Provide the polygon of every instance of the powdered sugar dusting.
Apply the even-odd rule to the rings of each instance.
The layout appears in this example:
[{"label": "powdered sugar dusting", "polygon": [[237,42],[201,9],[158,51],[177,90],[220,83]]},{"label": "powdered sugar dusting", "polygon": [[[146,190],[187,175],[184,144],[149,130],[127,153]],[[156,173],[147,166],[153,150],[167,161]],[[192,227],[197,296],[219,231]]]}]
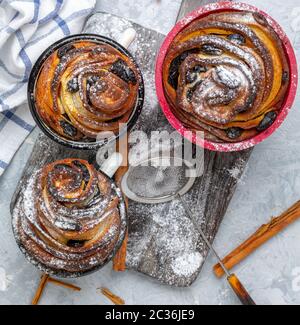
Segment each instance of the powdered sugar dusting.
[{"label": "powdered sugar dusting", "polygon": [[[134,203],[129,205],[129,212],[131,216],[135,216],[132,222],[128,245],[128,251],[126,263],[130,268],[134,268],[143,271],[146,266],[152,270],[151,275],[156,277],[160,280],[171,285],[185,285],[195,280],[205,260],[200,253],[204,248],[199,240],[199,235],[191,222],[187,216],[181,204],[178,200],[171,201],[173,202],[154,205],[146,205]],[[193,265],[188,271],[180,257],[190,255],[193,257]],[[153,265],[155,260],[156,267]],[[141,227],[142,224],[142,229],[135,227]],[[198,222],[201,223],[201,218]]]},{"label": "powdered sugar dusting", "polygon": [[171,266],[174,272],[180,276],[185,275],[183,276],[188,276],[194,273],[200,266],[203,260],[203,258],[200,253],[196,252],[192,253],[186,253],[178,257],[172,262]]},{"label": "powdered sugar dusting", "polygon": [[[112,196],[118,195],[119,199],[119,203],[118,208],[110,209],[110,214],[103,213],[100,219],[106,220],[97,231],[95,239],[87,246],[76,248],[63,244],[44,229],[38,216],[37,211],[37,200],[41,200],[39,185],[41,171],[37,170],[28,179],[22,192],[21,192],[13,211],[13,231],[21,250],[29,261],[43,272],[63,277],[77,277],[97,269],[110,260],[123,241],[126,228],[126,215],[125,206],[119,189],[111,182]],[[120,217],[120,224],[114,223],[107,229],[106,221],[113,220],[116,216]],[[89,229],[90,225],[86,228]]]},{"label": "powdered sugar dusting", "polygon": [[234,166],[236,167],[232,167],[234,168],[228,170],[228,171],[231,176],[232,177],[236,179],[240,179],[239,178],[241,171],[238,167]]},{"label": "powdered sugar dusting", "polygon": [[[178,200],[171,201],[173,202],[154,205],[141,204],[130,201],[128,213],[130,219],[129,228],[129,235],[126,260],[127,268],[139,271],[156,278],[160,281],[170,285],[185,286],[190,285],[197,277],[204,262],[204,258],[200,261],[199,255],[207,253],[207,249],[199,239],[199,235],[186,215],[184,210]],[[142,130],[147,134],[149,140],[151,130],[174,132],[157,103],[154,75],[156,56],[163,36],[152,31],[148,30],[124,20],[108,15],[99,14],[94,16],[87,26],[87,32],[91,31],[95,32],[93,24],[97,26],[96,32],[117,39],[126,28],[134,27],[137,32],[137,38],[131,45],[129,49],[142,70],[146,93],[143,109],[133,130]],[[130,164],[134,165],[143,160],[149,158],[148,154],[150,150],[156,151],[151,143],[134,143],[134,139],[130,139],[131,148],[129,157]],[[194,254],[196,258],[194,268],[187,272],[175,273],[172,267],[177,258],[186,254]],[[186,194],[184,199],[191,203],[193,211],[197,217],[200,225],[203,221],[203,212],[200,204],[196,204],[198,193],[196,189]],[[113,27],[111,31],[106,28],[108,23]]]}]

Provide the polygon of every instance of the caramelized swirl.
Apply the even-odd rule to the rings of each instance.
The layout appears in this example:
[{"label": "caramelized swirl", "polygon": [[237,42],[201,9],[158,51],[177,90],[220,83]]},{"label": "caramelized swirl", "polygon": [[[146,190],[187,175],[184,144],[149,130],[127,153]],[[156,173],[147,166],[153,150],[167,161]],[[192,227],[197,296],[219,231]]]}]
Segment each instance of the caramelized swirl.
[{"label": "caramelized swirl", "polygon": [[101,265],[112,253],[119,239],[124,227],[121,222],[119,201],[120,195],[109,179],[84,160],[74,159],[67,159],[55,162],[43,168],[33,179],[33,183],[26,189],[21,206],[22,213],[19,214],[16,222],[15,229],[20,246],[24,249],[33,262],[37,261],[39,265],[43,265],[47,270],[59,275],[76,276],[80,273],[90,271]]},{"label": "caramelized swirl", "polygon": [[284,98],[289,81],[289,69],[281,41],[264,17],[259,14],[247,12],[227,12],[218,14],[213,14],[192,23],[175,37],[170,46],[164,62],[163,71],[163,79],[166,96],[173,109],[174,113],[189,129],[204,130],[207,138],[217,142],[234,142],[247,139],[268,128],[275,120]]},{"label": "caramelized swirl", "polygon": [[132,60],[108,44],[102,44],[85,41],[79,41],[63,46],[48,57],[41,70],[35,89],[36,108],[43,121],[54,130],[67,139],[76,140],[88,139],[92,142],[101,131],[117,131],[120,123],[126,123],[135,107],[140,78],[136,67]]}]

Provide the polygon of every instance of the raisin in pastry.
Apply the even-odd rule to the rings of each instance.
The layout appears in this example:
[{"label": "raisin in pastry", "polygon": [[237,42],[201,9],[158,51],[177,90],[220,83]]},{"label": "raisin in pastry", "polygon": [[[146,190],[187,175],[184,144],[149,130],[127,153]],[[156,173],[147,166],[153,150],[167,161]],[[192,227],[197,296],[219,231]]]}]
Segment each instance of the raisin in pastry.
[{"label": "raisin in pastry", "polygon": [[163,66],[163,82],[166,97],[176,117],[189,129],[205,131],[205,138],[217,142],[236,142],[248,139],[265,130],[272,125],[276,118],[284,100],[289,82],[289,67],[281,40],[262,15],[250,12],[231,12],[214,13],[191,23],[175,37],[168,50]]}]

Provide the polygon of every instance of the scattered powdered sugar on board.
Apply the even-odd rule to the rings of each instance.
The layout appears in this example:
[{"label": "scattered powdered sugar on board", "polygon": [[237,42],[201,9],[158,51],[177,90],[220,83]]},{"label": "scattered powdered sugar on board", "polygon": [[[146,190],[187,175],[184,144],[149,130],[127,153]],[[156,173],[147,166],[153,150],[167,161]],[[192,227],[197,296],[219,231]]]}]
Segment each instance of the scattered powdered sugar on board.
[{"label": "scattered powdered sugar on board", "polygon": [[[205,245],[192,225],[179,201],[175,200],[170,203],[155,205],[138,204],[130,201],[128,213],[129,221],[129,237],[126,264],[128,269],[135,270],[153,277],[164,283],[179,286],[188,286],[192,284],[200,272],[208,251]],[[161,34],[152,31],[109,14],[97,13],[88,20],[85,32],[89,32],[111,37],[116,39],[126,28],[133,27],[137,30],[137,38],[130,47],[130,51],[142,70],[145,84],[145,103],[141,114],[133,130],[143,130],[148,136],[153,129],[157,131],[165,130],[170,132],[174,131],[163,114],[158,104],[156,95],[154,78],[155,60],[158,50],[164,38]],[[200,224],[206,232],[209,238],[213,238],[212,230],[217,228],[212,224],[219,219],[210,216],[210,220],[205,220],[205,214],[207,210],[207,203],[211,198],[210,175],[204,175],[209,179],[203,183],[200,176],[196,181],[194,186],[184,198]],[[53,144],[44,136],[40,136],[36,150],[44,154],[37,159],[33,160],[27,169],[27,177],[30,171],[36,170],[37,166],[41,167],[50,160],[67,157],[75,153],[66,149],[58,151],[58,146]],[[194,266],[189,269],[183,266],[185,257],[188,262],[191,257]],[[139,148],[132,156],[134,161],[140,158],[138,151],[144,151]],[[232,170],[233,175],[228,175],[228,170],[221,171],[231,177],[238,174],[236,170]],[[92,265],[95,260],[91,260]]]},{"label": "scattered powdered sugar on board", "polygon": [[[127,268],[136,270],[156,278],[161,281],[170,285],[183,286],[188,286],[196,279],[204,262],[204,258],[200,259],[201,255],[206,256],[207,249],[199,239],[199,235],[186,215],[184,210],[178,200],[167,203],[152,205],[142,204],[130,201],[128,210],[129,222],[129,235],[126,262]],[[120,18],[101,13],[93,16],[87,23],[86,32],[95,32],[118,40],[120,35],[128,28],[133,27],[137,33],[137,37],[131,45],[129,49],[142,71],[145,87],[145,99],[143,108],[133,131],[143,130],[150,140],[151,131],[166,131],[171,133],[175,131],[168,122],[158,104],[156,93],[154,76],[156,56],[164,36]],[[129,145],[130,149],[129,158],[131,164],[135,164],[139,161],[147,159],[149,150],[156,151],[151,142],[144,142],[136,143],[129,136]],[[203,223],[204,212],[202,203],[198,198],[199,194],[198,190],[200,179],[184,198],[189,204],[197,217],[199,224]],[[194,263],[195,268],[189,273],[176,274],[172,266],[178,257],[187,254],[193,254],[199,258]],[[112,28],[107,28],[108,21]],[[160,143],[163,151],[163,143]]]},{"label": "scattered powdered sugar on board", "polygon": [[241,172],[239,168],[235,166],[236,167],[232,167],[234,168],[228,170],[228,171],[231,176],[232,177],[238,179],[239,179],[240,174]]},{"label": "scattered powdered sugar on board", "polygon": [[[130,202],[129,207],[129,214],[131,218],[131,224],[129,230],[128,250],[126,263],[129,268],[133,268],[146,273],[157,278],[161,281],[170,285],[183,286],[190,285],[197,277],[204,262],[200,252],[203,248],[200,243],[199,239],[199,235],[191,222],[185,213],[184,209],[178,200],[174,200],[169,203],[165,203],[153,205],[148,205]],[[190,272],[175,272],[174,264],[180,256],[184,256],[187,254],[194,254],[194,256],[201,256],[201,260],[198,258]]]},{"label": "scattered powdered sugar on board", "polygon": [[227,170],[228,174],[233,178],[239,181],[240,183],[241,179],[241,174],[243,173],[245,166],[246,163],[243,158],[239,158],[231,168]]},{"label": "scattered powdered sugar on board", "polygon": [[203,260],[203,258],[200,253],[196,252],[191,252],[193,253],[183,253],[185,254],[179,256],[172,262],[171,266],[173,270],[176,274],[181,275],[189,276],[195,272],[200,266]]}]

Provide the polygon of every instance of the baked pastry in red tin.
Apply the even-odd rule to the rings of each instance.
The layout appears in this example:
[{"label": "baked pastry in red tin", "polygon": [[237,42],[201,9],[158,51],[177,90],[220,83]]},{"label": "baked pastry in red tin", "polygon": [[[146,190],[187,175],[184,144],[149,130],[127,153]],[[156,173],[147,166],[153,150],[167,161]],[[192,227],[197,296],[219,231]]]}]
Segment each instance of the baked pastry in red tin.
[{"label": "baked pastry in red tin", "polygon": [[183,124],[188,129],[205,131],[206,139],[216,142],[239,142],[251,138],[270,127],[276,119],[285,97],[289,83],[290,73],[288,64],[281,40],[267,21],[264,16],[259,13],[243,11],[227,11],[219,13],[213,13],[190,24],[175,37],[168,50],[163,65],[163,83],[165,94],[174,114]]}]

